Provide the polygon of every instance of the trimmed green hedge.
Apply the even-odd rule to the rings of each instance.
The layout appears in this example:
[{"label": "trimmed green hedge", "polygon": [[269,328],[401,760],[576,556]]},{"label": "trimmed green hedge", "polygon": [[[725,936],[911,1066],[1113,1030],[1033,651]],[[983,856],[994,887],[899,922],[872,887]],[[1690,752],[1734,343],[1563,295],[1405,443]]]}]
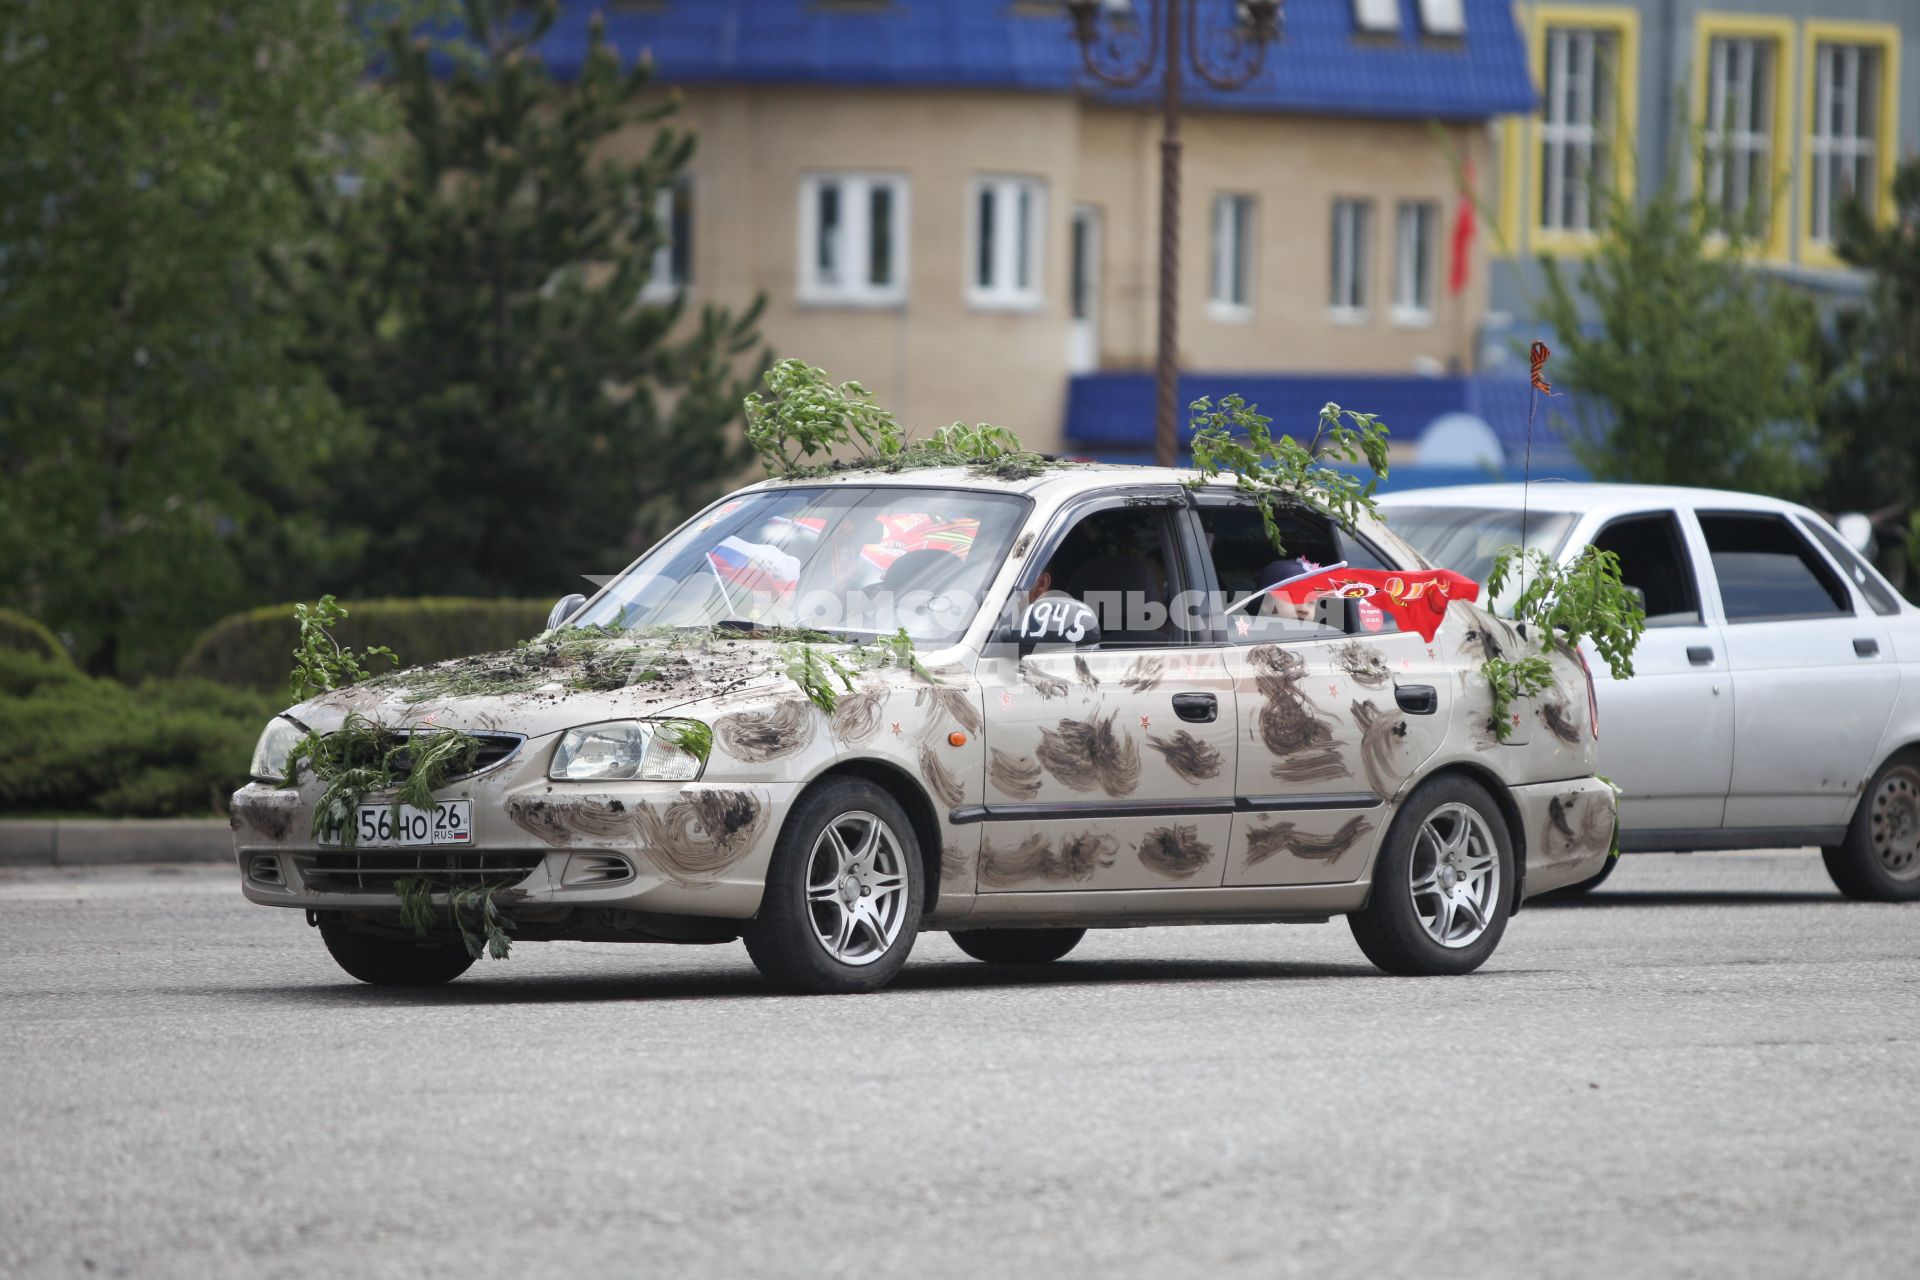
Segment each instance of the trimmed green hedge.
[{"label": "trimmed green hedge", "polygon": [[33,618],[12,610],[0,608],[0,649],[30,653],[72,666],[70,656],[50,630]]},{"label": "trimmed green hedge", "polygon": [[[541,632],[553,601],[421,598],[343,602],[350,615],[333,633],[341,643],[357,650],[384,645],[391,648],[406,666],[507,649]],[[284,690],[298,633],[290,604],[264,607],[225,618],[200,636],[176,668],[179,676],[262,690]],[[388,669],[383,660],[371,665],[376,673]]]},{"label": "trimmed green hedge", "polygon": [[0,815],[40,812],[128,817],[192,816],[224,811],[230,792],[245,783],[252,749],[267,720],[281,707],[282,697],[195,680],[149,680],[137,687],[83,675],[64,660],[0,648]]}]

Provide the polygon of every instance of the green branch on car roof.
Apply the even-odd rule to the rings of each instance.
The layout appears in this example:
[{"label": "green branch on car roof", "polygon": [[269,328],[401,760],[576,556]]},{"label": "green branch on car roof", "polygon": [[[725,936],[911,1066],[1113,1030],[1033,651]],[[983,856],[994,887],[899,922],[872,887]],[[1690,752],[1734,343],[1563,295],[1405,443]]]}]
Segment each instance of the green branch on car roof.
[{"label": "green branch on car roof", "polygon": [[[1271,420],[1237,394],[1229,394],[1216,403],[1204,396],[1190,404],[1193,466],[1208,480],[1225,472],[1233,475],[1237,488],[1258,506],[1269,539],[1278,554],[1287,554],[1273,513],[1284,507],[1305,506],[1327,515],[1343,528],[1352,529],[1362,515],[1377,515],[1373,493],[1388,473],[1387,429],[1374,415],[1348,410],[1330,402],[1322,408],[1315,434],[1305,445],[1285,432],[1276,437],[1270,430]],[[1371,475],[1364,479],[1329,465],[1336,460],[1365,467]]]}]

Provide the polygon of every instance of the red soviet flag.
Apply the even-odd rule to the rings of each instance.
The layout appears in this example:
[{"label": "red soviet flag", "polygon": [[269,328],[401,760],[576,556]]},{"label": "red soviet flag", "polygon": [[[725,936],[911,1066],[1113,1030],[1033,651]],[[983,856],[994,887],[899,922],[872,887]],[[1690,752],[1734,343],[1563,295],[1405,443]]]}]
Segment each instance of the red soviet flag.
[{"label": "red soviet flag", "polygon": [[1458,296],[1468,283],[1470,247],[1475,234],[1475,209],[1472,198],[1473,172],[1472,164],[1469,160],[1464,167],[1463,184],[1458,198],[1452,237],[1452,252],[1447,290],[1451,296]]},{"label": "red soviet flag", "polygon": [[1401,629],[1416,632],[1431,643],[1451,600],[1477,601],[1480,588],[1475,581],[1451,570],[1400,571],[1335,568],[1299,577],[1271,589],[1271,594],[1298,604],[1309,604],[1328,597],[1357,599],[1390,615]]}]

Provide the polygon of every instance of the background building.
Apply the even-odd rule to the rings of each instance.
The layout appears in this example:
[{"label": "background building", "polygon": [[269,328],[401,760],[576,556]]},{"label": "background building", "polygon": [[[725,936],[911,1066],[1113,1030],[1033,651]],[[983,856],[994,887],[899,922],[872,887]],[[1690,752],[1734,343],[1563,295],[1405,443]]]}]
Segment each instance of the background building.
[{"label": "background building", "polygon": [[[662,81],[681,92],[700,147],[671,206],[677,242],[661,256],[661,286],[737,306],[764,292],[767,336],[777,349],[862,381],[920,429],[963,418],[1007,424],[1033,444],[1114,458],[1150,450],[1158,235],[1158,79],[1118,92],[1087,77],[1059,0],[663,0],[608,9],[609,34],[624,53],[651,50]],[[1469,179],[1483,202],[1496,198],[1499,162],[1489,122],[1535,105],[1525,45],[1505,0],[1289,0],[1263,72],[1231,95],[1190,87],[1183,200],[1182,365],[1190,374],[1182,393],[1241,389],[1290,430],[1306,431],[1329,398],[1381,413],[1406,443],[1443,415],[1462,412],[1519,429],[1525,395],[1472,376],[1489,296],[1486,229],[1460,226]],[[569,6],[547,47],[559,75],[580,55],[591,5]],[[1234,20],[1232,0],[1201,0],[1202,33]],[[1497,456],[1498,447],[1469,427],[1464,437]]]}]

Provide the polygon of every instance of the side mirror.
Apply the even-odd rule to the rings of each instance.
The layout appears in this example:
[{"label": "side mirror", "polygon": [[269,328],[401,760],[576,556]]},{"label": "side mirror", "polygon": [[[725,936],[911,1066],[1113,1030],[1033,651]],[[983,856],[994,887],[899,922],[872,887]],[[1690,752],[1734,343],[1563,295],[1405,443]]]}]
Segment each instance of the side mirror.
[{"label": "side mirror", "polygon": [[1636,586],[1623,584],[1625,593],[1640,607],[1643,614],[1646,610],[1646,600],[1644,591]]},{"label": "side mirror", "polygon": [[1017,635],[1019,652],[1024,655],[1043,645],[1082,648],[1096,647],[1100,642],[1101,634],[1097,614],[1091,606],[1068,597],[1044,597],[1026,606]]},{"label": "side mirror", "polygon": [[562,598],[554,605],[547,618],[546,629],[553,630],[563,625],[581,609],[586,602],[586,596],[574,592]]}]

